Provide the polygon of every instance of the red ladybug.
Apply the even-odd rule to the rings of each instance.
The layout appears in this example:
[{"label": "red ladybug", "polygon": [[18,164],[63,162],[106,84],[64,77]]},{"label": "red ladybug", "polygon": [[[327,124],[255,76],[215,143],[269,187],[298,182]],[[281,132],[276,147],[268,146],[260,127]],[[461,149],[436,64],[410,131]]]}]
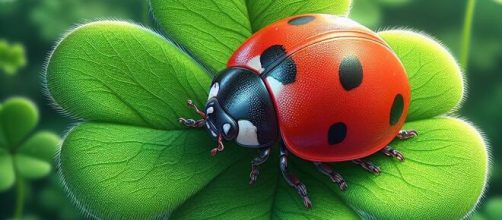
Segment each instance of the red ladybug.
[{"label": "red ladybug", "polygon": [[325,162],[353,161],[369,171],[378,174],[381,170],[370,162],[361,160],[379,151],[403,161],[404,156],[387,145],[395,138],[405,139],[417,136],[417,131],[400,131],[404,124],[410,103],[410,89],[405,70],[397,56],[377,34],[348,18],[321,14],[308,14],[288,18],[275,22],[251,36],[230,58],[226,68],[213,80],[205,108],[202,112],[189,100],[189,106],[193,108],[201,115],[202,119],[198,120],[180,118],[180,122],[190,127],[199,127],[206,126],[212,137],[217,140],[217,147],[211,150],[212,156],[224,149],[223,140],[233,140],[242,146],[259,149],[259,154],[252,162],[250,184],[254,183],[258,175],[258,166],[268,159],[271,145],[280,142],[280,167],[285,180],[298,191],[306,207],[312,207],[306,188],[299,179],[288,171],[287,161],[288,151],[301,158],[313,162],[320,171],[330,177],[344,191],[347,185],[341,176],[330,168]]}]

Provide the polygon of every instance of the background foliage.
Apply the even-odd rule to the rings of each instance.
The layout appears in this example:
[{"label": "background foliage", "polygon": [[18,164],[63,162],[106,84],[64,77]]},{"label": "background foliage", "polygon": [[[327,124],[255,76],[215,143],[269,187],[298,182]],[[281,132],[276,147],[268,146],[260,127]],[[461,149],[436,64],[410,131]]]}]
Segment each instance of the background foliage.
[{"label": "background foliage", "polygon": [[[62,135],[70,122],[59,114],[49,106],[40,86],[40,75],[46,55],[62,33],[75,24],[98,18],[117,18],[130,20],[155,28],[155,24],[149,16],[147,2],[136,0],[7,0],[0,0],[0,37],[10,43],[22,43],[26,51],[28,64],[14,76],[0,72],[0,103],[12,96],[22,96],[31,98],[40,108],[41,123],[38,128],[52,130]],[[488,201],[502,194],[502,176],[502,151],[499,147],[502,143],[502,136],[499,129],[502,129],[502,73],[502,40],[502,5],[500,1],[482,0],[477,4],[473,27],[471,54],[466,75],[469,88],[468,98],[461,109],[461,114],[483,128],[492,148],[493,167],[492,176],[486,197]],[[421,30],[434,36],[441,41],[459,58],[461,41],[462,25],[466,1],[450,0],[439,1],[431,0],[414,1],[408,0],[355,0],[351,17],[376,30],[392,27],[412,27],[416,30]],[[44,219],[74,219],[80,215],[64,196],[53,173],[51,178],[37,180],[32,183],[27,191],[26,216]],[[11,217],[14,206],[14,191],[0,193],[0,219]],[[476,218],[493,219],[497,217],[496,210],[500,200],[494,200],[481,208]]]}]

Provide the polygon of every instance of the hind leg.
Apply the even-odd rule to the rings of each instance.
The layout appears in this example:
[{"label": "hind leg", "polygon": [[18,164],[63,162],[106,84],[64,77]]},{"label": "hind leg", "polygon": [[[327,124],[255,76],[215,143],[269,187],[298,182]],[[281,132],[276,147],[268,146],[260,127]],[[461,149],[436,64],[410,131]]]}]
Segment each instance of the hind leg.
[{"label": "hind leg", "polygon": [[319,171],[330,178],[332,182],[336,183],[339,187],[341,191],[345,191],[347,189],[347,185],[345,181],[342,176],[333,170],[332,169],[330,166],[324,163],[318,162],[314,162],[314,164]]},{"label": "hind leg", "polygon": [[281,140],[280,153],[280,169],[283,176],[285,180],[290,186],[294,187],[299,195],[299,196],[303,198],[304,206],[307,208],[311,208],[312,204],[308,196],[308,194],[307,190],[305,186],[295,175],[291,174],[288,168],[288,152],[283,142]]},{"label": "hind leg", "polygon": [[[366,170],[373,173],[378,175],[381,171],[380,168],[371,162],[360,159],[356,160],[353,160],[354,163],[359,165]],[[400,161],[404,161],[405,158],[404,158],[403,154],[396,150],[390,146],[386,146],[385,148],[380,151],[386,155],[386,156],[395,158],[399,160]],[[418,136],[418,132],[415,130],[400,130],[396,137],[400,140],[405,140]]]},{"label": "hind leg", "polygon": [[[399,160],[400,161],[404,161],[405,158],[404,158],[403,154],[396,150],[390,146],[386,146],[381,152],[385,154],[386,156],[395,158]],[[415,130],[401,130],[396,137],[400,140],[407,140],[414,137],[418,136],[418,132]]]}]

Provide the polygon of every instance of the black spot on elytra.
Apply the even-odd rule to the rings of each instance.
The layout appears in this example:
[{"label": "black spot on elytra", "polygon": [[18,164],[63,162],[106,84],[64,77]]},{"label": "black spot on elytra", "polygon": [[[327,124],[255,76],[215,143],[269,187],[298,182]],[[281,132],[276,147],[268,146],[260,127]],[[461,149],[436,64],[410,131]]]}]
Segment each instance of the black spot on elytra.
[{"label": "black spot on elytra", "polygon": [[331,125],[328,131],[328,143],[331,145],[339,144],[340,143],[345,139],[347,132],[347,128],[345,124],[341,122]]},{"label": "black spot on elytra", "polygon": [[340,65],[339,70],[339,78],[342,85],[345,90],[348,91],[353,89],[357,87],[362,83],[363,75],[363,69],[361,64],[359,60],[356,56],[348,56],[343,58]]},{"label": "black spot on elytra", "polygon": [[295,62],[291,57],[287,56],[287,53],[285,49],[282,45],[273,45],[265,50],[260,57],[260,61],[264,70],[264,78],[270,76],[274,78],[280,82],[285,85],[291,83],[295,81],[297,71]]},{"label": "black spot on elytra", "polygon": [[303,25],[308,23],[314,20],[315,18],[316,17],[312,16],[306,15],[308,16],[302,16],[294,18],[288,21],[288,24],[295,25]]},{"label": "black spot on elytra", "polygon": [[276,62],[286,56],[286,52],[285,48],[281,45],[273,45],[268,48],[264,51],[262,53],[260,57],[260,61],[263,68],[267,69],[268,68],[275,62]]},{"label": "black spot on elytra", "polygon": [[390,123],[391,125],[395,125],[398,122],[402,115],[404,108],[404,100],[402,95],[400,94],[399,94],[395,96],[390,112]]}]

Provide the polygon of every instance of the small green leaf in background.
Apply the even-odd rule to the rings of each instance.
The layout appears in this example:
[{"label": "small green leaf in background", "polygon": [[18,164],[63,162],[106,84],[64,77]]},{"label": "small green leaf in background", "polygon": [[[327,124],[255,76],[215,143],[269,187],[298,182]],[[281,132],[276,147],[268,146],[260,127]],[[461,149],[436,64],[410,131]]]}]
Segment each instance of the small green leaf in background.
[{"label": "small green leaf in background", "polygon": [[493,198],[486,203],[485,207],[485,211],[487,219],[494,220],[498,219],[502,219],[502,198],[498,197],[494,198]]},{"label": "small green leaf in background", "polygon": [[2,71],[8,75],[12,75],[16,74],[19,69],[25,66],[27,62],[25,52],[23,45],[18,43],[10,44],[6,40],[0,39],[0,71]]},{"label": "small green leaf in background", "polygon": [[400,163],[380,155],[371,158],[383,168],[382,176],[373,176],[351,163],[334,164],[335,169],[344,175],[349,185],[348,191],[342,192],[308,162],[292,158],[290,166],[307,185],[314,207],[308,211],[294,190],[285,183],[278,171],[276,150],[262,169],[257,183],[253,187],[248,185],[250,162],[254,155],[254,151],[228,143],[225,150],[215,158],[209,156],[209,151],[215,144],[204,130],[185,129],[175,121],[181,116],[197,117],[184,103],[190,97],[198,105],[204,105],[211,78],[201,65],[206,65],[215,70],[223,68],[230,54],[251,34],[260,28],[278,19],[301,13],[325,13],[347,15],[351,1],[344,0],[332,1],[305,0],[301,1],[168,1],[152,0],[153,12],[168,34],[191,51],[195,59],[167,39],[143,27],[120,21],[105,21],[89,23],[73,30],[58,44],[48,62],[46,77],[50,95],[67,114],[80,118],[83,122],[70,130],[65,139],[60,154],[61,173],[65,184],[71,195],[85,211],[96,217],[139,219],[159,217],[178,219],[216,218],[221,219],[249,218],[270,219],[325,218],[357,219],[362,217],[388,219],[461,219],[475,207],[486,184],[488,157],[484,141],[476,129],[464,120],[441,116],[455,111],[463,95],[463,81],[457,63],[444,47],[431,38],[411,31],[394,30],[380,33],[401,59],[409,75],[413,96],[406,128],[419,130],[420,136],[411,140],[392,144],[406,155],[406,161]]},{"label": "small green leaf in background", "polygon": [[46,186],[36,194],[36,204],[38,205],[37,210],[41,213],[49,216],[54,219],[67,219],[72,220],[85,219],[80,209],[79,209],[70,202],[69,202],[65,192],[61,185],[58,175],[51,175],[48,178],[48,184],[44,185]]},{"label": "small green leaf in background", "polygon": [[498,220],[502,219],[502,197],[494,197],[490,199],[483,205],[484,206],[479,207],[476,213],[474,213],[471,219],[474,220]]},{"label": "small green leaf in background", "polygon": [[397,7],[405,5],[413,1],[411,0],[376,0],[378,3],[384,6],[391,7]]},{"label": "small green leaf in background", "polygon": [[486,220],[486,218],[482,215],[478,213],[474,213],[470,218],[470,220]]},{"label": "small green leaf in background", "polygon": [[106,16],[122,17],[126,17],[126,12],[120,4],[113,8],[109,7],[101,1],[91,0],[84,1],[74,0],[66,0],[62,1],[58,0],[46,0],[38,2],[29,17],[40,31],[41,37],[47,40],[53,41],[59,37],[69,28],[76,23],[83,20]]},{"label": "small green leaf in background", "polygon": [[382,9],[378,2],[374,0],[354,0],[352,9],[350,14],[350,18],[356,20],[361,24],[371,29],[378,29],[382,21]]},{"label": "small green leaf in background", "polygon": [[38,122],[38,111],[35,105],[30,100],[23,98],[10,98],[3,103],[0,108],[0,191],[8,190],[13,185],[17,178],[33,179],[46,176],[52,170],[52,161],[59,147],[60,138],[56,134],[46,131],[32,132]]}]

